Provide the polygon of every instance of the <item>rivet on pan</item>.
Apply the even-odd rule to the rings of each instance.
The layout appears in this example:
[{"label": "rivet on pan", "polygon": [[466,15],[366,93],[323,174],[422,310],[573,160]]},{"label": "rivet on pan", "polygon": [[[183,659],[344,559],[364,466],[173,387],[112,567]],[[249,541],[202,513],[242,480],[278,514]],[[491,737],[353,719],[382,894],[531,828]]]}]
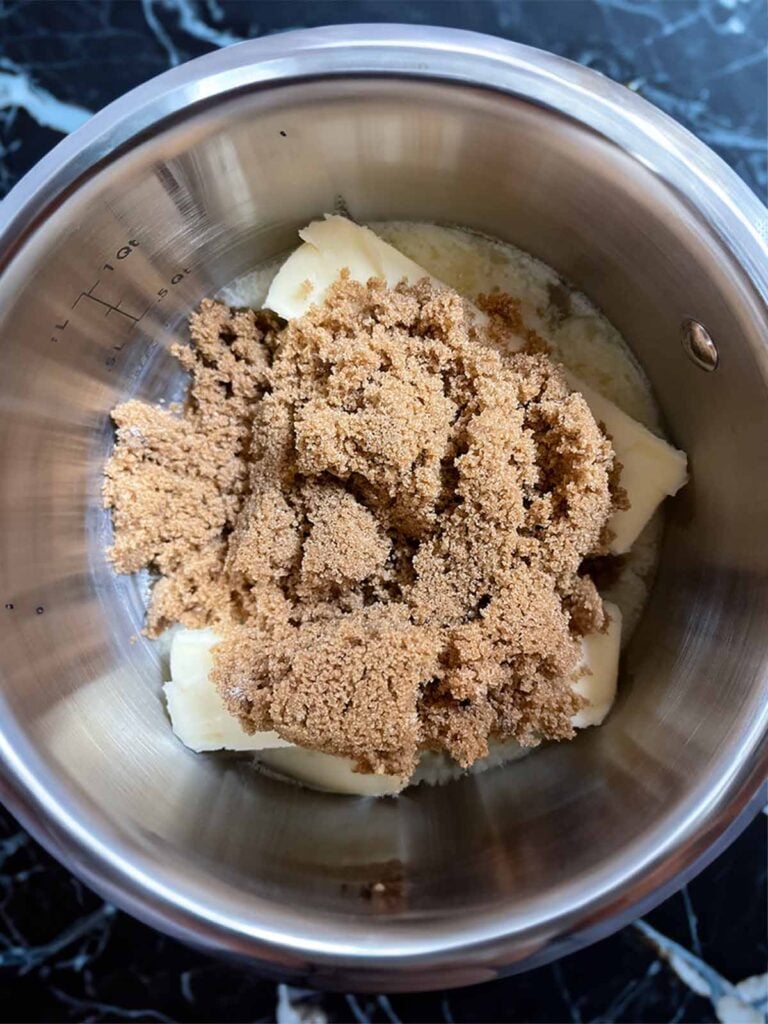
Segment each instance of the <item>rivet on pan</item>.
[{"label": "rivet on pan", "polygon": [[705,327],[697,321],[692,319],[685,319],[681,326],[681,339],[684,350],[692,361],[699,367],[708,372],[712,372],[717,368],[719,360],[718,351],[711,337]]}]

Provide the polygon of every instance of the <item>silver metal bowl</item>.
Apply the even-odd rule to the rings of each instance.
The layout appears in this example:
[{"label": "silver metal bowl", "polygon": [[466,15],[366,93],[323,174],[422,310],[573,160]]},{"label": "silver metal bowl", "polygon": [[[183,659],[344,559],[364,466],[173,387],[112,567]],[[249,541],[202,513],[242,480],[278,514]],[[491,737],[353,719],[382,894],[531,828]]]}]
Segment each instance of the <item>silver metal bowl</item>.
[{"label": "silver metal bowl", "polygon": [[[47,156],[6,199],[0,239],[0,663],[0,742],[4,799],[35,836],[93,887],[138,917],[194,944],[251,958],[264,968],[320,986],[400,990],[472,983],[547,961],[607,933],[666,895],[723,844],[757,797],[766,766],[768,630],[768,266],[764,208],[719,158],[671,120],[616,83],[552,55],[471,33],[388,25],[297,32],[243,44],[169,71],[107,108]],[[334,207],[339,195],[360,220],[393,218],[458,223],[507,239],[545,260],[590,295],[628,338],[656,388],[673,439],[690,454],[694,479],[671,507],[655,594],[627,655],[618,705],[603,728],[486,775],[380,802],[320,795],[259,776],[240,761],[193,755],[175,742],[159,695],[159,658],[139,634],[145,595],[140,581],[116,578],[104,559],[109,523],[99,504],[100,473],[110,442],[109,409],[127,395],[171,399],[183,385],[167,349],[198,300],[294,242],[296,227]],[[679,344],[681,325],[690,317],[707,327],[720,355],[716,372],[703,373]]]}]

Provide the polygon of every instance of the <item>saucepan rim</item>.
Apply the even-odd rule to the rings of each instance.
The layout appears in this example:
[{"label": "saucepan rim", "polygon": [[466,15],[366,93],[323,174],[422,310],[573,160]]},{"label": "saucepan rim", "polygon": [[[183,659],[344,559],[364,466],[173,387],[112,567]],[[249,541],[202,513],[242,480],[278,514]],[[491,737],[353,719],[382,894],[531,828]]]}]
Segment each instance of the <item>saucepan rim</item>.
[{"label": "saucepan rim", "polygon": [[[406,76],[437,82],[479,86],[557,109],[593,131],[597,131],[647,167],[692,208],[722,243],[761,309],[768,305],[768,246],[760,230],[768,215],[760,201],[724,162],[686,130],[638,96],[590,70],[549,53],[475,33],[447,29],[386,24],[303,30],[251,41],[203,56],[154,78],[111,104],[52,150],[11,191],[2,204],[4,225],[0,230],[0,271],[43,225],[46,212],[62,202],[91,173],[130,149],[160,125],[251,88],[273,88],[310,78]],[[732,769],[714,789],[700,795],[679,826],[624,877],[604,881],[579,907],[511,933],[501,910],[445,925],[388,933],[386,921],[371,917],[357,926],[348,919],[319,926],[306,911],[275,910],[260,923],[231,916],[215,906],[216,886],[206,889],[212,898],[204,906],[195,872],[188,872],[172,889],[154,877],[148,859],[126,847],[106,821],[69,811],[64,789],[14,723],[10,712],[0,716],[0,759],[3,800],[39,841],[98,891],[152,925],[195,944],[255,958],[264,967],[330,984],[359,983],[361,970],[378,972],[376,984],[402,988],[423,987],[417,972],[442,970],[441,985],[467,981],[462,965],[472,963],[490,977],[516,959],[516,970],[542,963],[608,933],[665,896],[719,852],[760,806],[760,789],[768,770],[768,709],[751,726],[745,750],[734,751]]]}]

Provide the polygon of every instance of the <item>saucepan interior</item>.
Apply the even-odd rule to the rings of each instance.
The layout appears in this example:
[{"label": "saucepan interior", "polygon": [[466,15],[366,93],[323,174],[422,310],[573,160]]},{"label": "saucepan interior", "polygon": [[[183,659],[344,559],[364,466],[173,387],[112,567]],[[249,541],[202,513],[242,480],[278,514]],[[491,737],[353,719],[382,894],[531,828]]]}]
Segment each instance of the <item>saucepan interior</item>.
[{"label": "saucepan interior", "polygon": [[[17,803],[77,870],[135,912],[188,939],[253,956],[278,969],[328,984],[427,986],[464,982],[565,950],[571,930],[609,926],[620,908],[643,900],[701,853],[747,793],[765,713],[767,565],[763,512],[768,505],[765,310],[725,239],[692,199],[666,183],[655,165],[583,123],[569,110],[567,86],[561,108],[469,82],[371,74],[301,77],[196,103],[81,179],[29,235],[0,278],[0,456],[2,470],[0,554],[4,751]],[[650,378],[673,440],[690,454],[692,482],[670,507],[657,585],[623,663],[620,700],[605,725],[504,769],[379,801],[321,795],[258,775],[242,759],[191,754],[171,734],[161,698],[159,653],[140,635],[147,580],[114,577],[104,557],[110,525],[99,503],[100,474],[111,440],[108,410],[126,396],[174,400],[185,385],[167,351],[198,301],[295,241],[296,228],[340,203],[358,220],[405,219],[464,225],[508,240],[541,258],[590,295],[626,337]],[[678,336],[687,317],[704,322],[719,346],[720,366],[708,375],[686,358]]]}]

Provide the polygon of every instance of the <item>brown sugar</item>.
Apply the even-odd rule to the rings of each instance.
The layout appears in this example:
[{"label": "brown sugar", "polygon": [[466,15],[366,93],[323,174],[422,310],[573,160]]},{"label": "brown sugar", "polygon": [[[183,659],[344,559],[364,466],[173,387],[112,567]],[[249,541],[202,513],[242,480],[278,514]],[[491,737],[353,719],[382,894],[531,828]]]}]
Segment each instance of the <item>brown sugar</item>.
[{"label": "brown sugar", "polygon": [[605,553],[606,524],[619,498],[612,446],[581,396],[571,392],[561,371],[522,322],[513,300],[497,296],[485,304],[491,323],[480,326],[458,294],[426,281],[389,289],[380,280],[361,285],[342,277],[323,303],[284,327],[268,315],[233,311],[207,300],[190,321],[191,346],[174,351],[193,378],[186,408],[164,411],[132,400],[113,411],[118,438],[106,468],[105,505],[112,509],[115,535],[110,557],[121,573],[147,566],[156,572],[147,629],[154,636],[172,622],[217,628],[224,640],[215,650],[214,679],[226,703],[248,731],[272,729],[296,744],[351,758],[359,770],[408,775],[422,749],[445,750],[465,767],[487,754],[489,737],[529,744],[573,736],[571,718],[582,702],[569,685],[579,663],[579,637],[604,627],[603,605],[585,566]]}]

